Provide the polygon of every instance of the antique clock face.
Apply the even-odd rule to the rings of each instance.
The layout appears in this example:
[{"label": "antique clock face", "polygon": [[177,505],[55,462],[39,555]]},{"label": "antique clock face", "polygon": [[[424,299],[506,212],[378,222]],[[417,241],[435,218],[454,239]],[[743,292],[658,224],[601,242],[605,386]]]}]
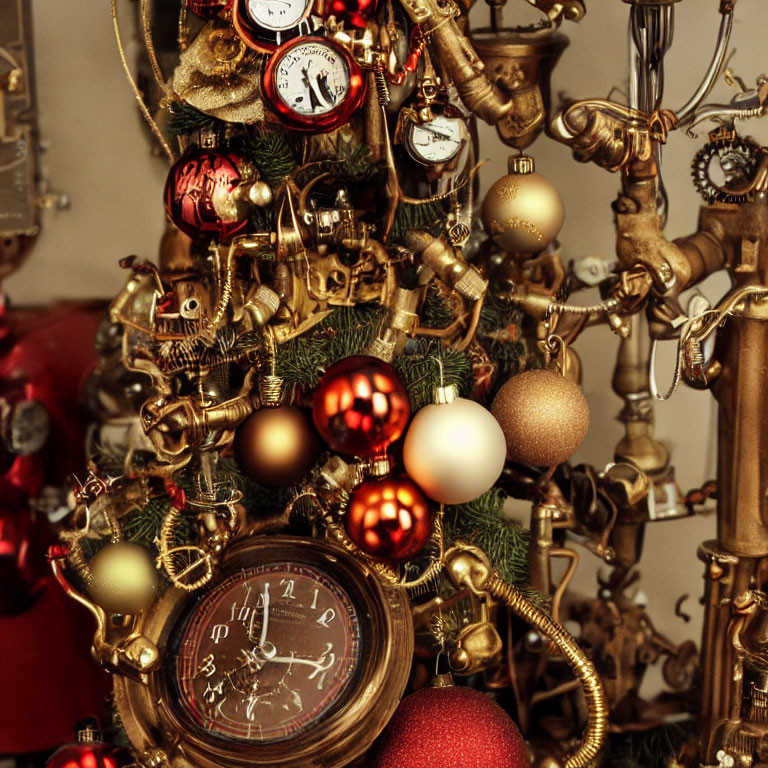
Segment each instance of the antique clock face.
[{"label": "antique clock face", "polygon": [[310,566],[287,563],[248,567],[224,580],[197,605],[180,633],[175,673],[184,707],[195,722],[210,733],[235,739],[266,741],[288,738],[326,713],[342,697],[356,670],[360,652],[360,625],[355,608],[343,588],[318,569]]},{"label": "antique clock face", "polygon": [[153,606],[141,614],[133,630],[160,648],[160,664],[142,681],[120,676],[115,677],[115,701],[131,742],[139,753],[156,747],[167,751],[171,765],[195,768],[296,768],[311,765],[339,768],[364,753],[395,711],[408,679],[413,653],[413,630],[409,601],[403,590],[384,586],[375,571],[343,549],[323,540],[282,536],[252,536],[229,546],[212,581],[198,593],[169,588]]},{"label": "antique clock face", "polygon": [[310,15],[314,0],[237,0],[233,9],[233,24],[238,34],[248,46],[262,52],[272,52],[280,45],[299,36],[306,35],[320,27],[320,20]]},{"label": "antique clock face", "polygon": [[331,41],[315,37],[303,37],[286,44],[277,50],[271,58],[264,72],[263,92],[272,107],[289,126],[302,130],[328,131],[343,125],[361,104],[365,94],[364,80],[358,66],[345,48]]},{"label": "antique clock face", "polygon": [[305,0],[246,0],[248,17],[254,23],[264,28],[275,31],[284,31],[297,26],[300,21],[307,16],[312,5],[311,1]]},{"label": "antique clock face", "polygon": [[425,123],[409,123],[405,137],[405,146],[412,158],[421,164],[429,165],[446,163],[455,158],[465,143],[465,122],[460,118],[436,115],[433,119]]}]

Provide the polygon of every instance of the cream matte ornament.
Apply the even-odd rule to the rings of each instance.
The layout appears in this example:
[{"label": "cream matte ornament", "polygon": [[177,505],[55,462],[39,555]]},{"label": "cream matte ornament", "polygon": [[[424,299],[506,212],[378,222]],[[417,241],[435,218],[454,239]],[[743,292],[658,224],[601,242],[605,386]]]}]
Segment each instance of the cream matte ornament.
[{"label": "cream matte ornament", "polygon": [[508,251],[523,253],[537,253],[543,250],[556,239],[564,223],[565,213],[563,203],[555,186],[543,176],[535,172],[534,159],[524,155],[509,158],[509,173],[494,183],[487,192],[482,205],[482,218],[485,229],[496,244]]},{"label": "cream matte ornament", "polygon": [[493,401],[491,411],[502,427],[507,442],[507,457],[511,460],[536,466],[551,467],[566,462],[581,445],[588,430],[590,417],[588,404],[579,386],[553,370],[532,370],[513,377],[502,386]]},{"label": "cream matte ornament", "polygon": [[107,612],[125,614],[137,614],[153,602],[158,585],[158,574],[146,549],[139,545],[129,542],[109,543],[98,551],[89,563],[91,575],[88,585],[88,593],[94,601]]},{"label": "cream matte ornament", "polygon": [[403,458],[407,474],[430,499],[445,504],[461,504],[472,500],[489,490],[500,476],[505,462],[506,444],[502,428],[488,410],[476,402],[458,397],[456,387],[439,387],[436,394],[437,403],[426,406],[418,411],[409,428],[404,441]]}]

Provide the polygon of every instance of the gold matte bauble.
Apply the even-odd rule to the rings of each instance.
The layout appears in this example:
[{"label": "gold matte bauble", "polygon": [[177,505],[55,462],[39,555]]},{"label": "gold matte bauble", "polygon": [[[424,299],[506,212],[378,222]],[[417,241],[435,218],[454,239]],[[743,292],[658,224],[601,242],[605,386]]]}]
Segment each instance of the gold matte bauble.
[{"label": "gold matte bauble", "polygon": [[449,403],[428,405],[419,410],[407,431],[403,449],[403,461],[408,474],[429,498],[444,504],[462,504],[477,498],[491,488],[502,472],[505,460],[505,439],[501,428],[489,411],[478,403],[464,398],[457,398]]},{"label": "gold matte bauble", "polygon": [[567,461],[582,444],[589,427],[589,406],[579,386],[553,370],[532,370],[513,377],[500,388],[492,404],[491,411],[500,424],[506,438],[508,459],[537,466],[550,467]]},{"label": "gold matte bauble", "polygon": [[533,171],[533,159],[523,156],[510,159],[511,172],[494,183],[488,191],[482,205],[482,218],[485,229],[496,244],[508,251],[522,253],[536,253],[543,250],[556,239],[562,227],[565,215],[563,203],[555,186],[543,176]]},{"label": "gold matte bauble", "polygon": [[320,449],[320,440],[311,423],[309,414],[294,406],[263,407],[249,416],[237,429],[234,441],[235,454],[241,470],[251,478],[261,484],[273,486],[288,486],[296,483],[308,473],[317,459]]},{"label": "gold matte bauble", "polygon": [[104,545],[90,561],[91,578],[88,587],[89,594],[96,603],[109,613],[135,614],[152,604],[158,585],[158,575],[148,551],[140,545],[129,542],[118,542]]}]

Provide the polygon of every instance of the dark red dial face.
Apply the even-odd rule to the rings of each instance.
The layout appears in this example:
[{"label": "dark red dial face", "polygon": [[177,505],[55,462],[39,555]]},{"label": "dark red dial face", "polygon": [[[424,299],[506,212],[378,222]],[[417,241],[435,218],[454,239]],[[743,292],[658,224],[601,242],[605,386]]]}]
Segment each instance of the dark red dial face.
[{"label": "dark red dial face", "polygon": [[277,563],[243,569],[220,584],[199,602],[183,629],[179,642],[176,673],[184,710],[206,731],[230,739],[263,742],[289,738],[326,714],[341,697],[353,676],[360,656],[360,626],[356,610],[347,594],[324,572],[309,565]]}]

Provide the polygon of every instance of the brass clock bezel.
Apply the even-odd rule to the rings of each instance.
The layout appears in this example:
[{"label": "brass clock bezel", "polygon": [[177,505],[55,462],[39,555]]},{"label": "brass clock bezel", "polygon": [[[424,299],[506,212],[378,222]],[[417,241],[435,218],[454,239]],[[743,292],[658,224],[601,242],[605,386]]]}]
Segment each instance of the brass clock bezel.
[{"label": "brass clock bezel", "polygon": [[[329,714],[288,739],[264,743],[225,740],[189,727],[178,703],[171,700],[165,664],[150,674],[146,685],[117,675],[114,680],[115,702],[127,734],[138,754],[161,748],[166,753],[173,768],[221,768],[225,766],[278,766],[335,768],[347,764],[365,752],[393,714],[405,688],[410,671],[413,649],[413,632],[410,605],[405,591],[385,586],[371,568],[334,544],[321,540],[284,536],[270,536],[244,540],[232,545],[223,558],[220,569],[205,591],[210,590],[241,568],[272,563],[295,563],[313,566],[330,575],[350,597],[367,627],[362,642],[360,661],[353,680]],[[151,639],[161,650],[161,657],[175,628],[199,601],[201,593],[190,593],[171,587],[138,620],[136,631]]]}]

